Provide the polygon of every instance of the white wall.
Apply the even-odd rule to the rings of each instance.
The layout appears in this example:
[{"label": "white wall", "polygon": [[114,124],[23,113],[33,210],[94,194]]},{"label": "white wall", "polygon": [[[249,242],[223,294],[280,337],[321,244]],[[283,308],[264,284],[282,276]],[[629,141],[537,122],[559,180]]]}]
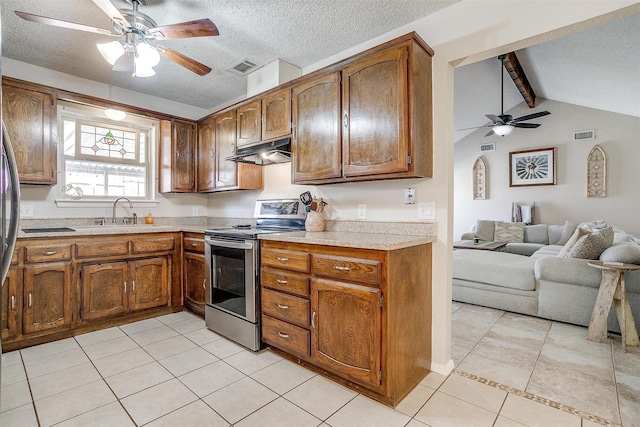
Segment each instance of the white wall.
[{"label": "white wall", "polygon": [[[560,102],[538,99],[535,111],[549,110],[551,115],[531,121],[542,124],[538,129],[515,129],[510,135],[503,137],[496,136],[484,137],[488,130],[484,127],[456,143],[454,149],[454,239],[458,238],[480,219],[511,220],[510,208],[512,202],[530,203],[536,201],[535,223],[565,224],[566,219],[576,223],[600,218],[635,235],[640,235],[640,223],[637,218],[640,207],[638,192],[640,177],[636,172],[640,159],[638,136],[640,132],[640,118],[577,106]],[[556,146],[557,186],[546,186],[509,187],[509,152]],[[607,157],[607,198],[586,198],[586,163],[588,154],[596,143],[603,149]],[[480,155],[484,158],[488,170],[489,198],[485,200],[473,200],[472,185],[472,165]],[[596,140],[573,141],[573,132],[594,129]],[[516,117],[532,113],[524,102],[507,113]],[[496,142],[496,151],[480,153],[480,144]]]}]

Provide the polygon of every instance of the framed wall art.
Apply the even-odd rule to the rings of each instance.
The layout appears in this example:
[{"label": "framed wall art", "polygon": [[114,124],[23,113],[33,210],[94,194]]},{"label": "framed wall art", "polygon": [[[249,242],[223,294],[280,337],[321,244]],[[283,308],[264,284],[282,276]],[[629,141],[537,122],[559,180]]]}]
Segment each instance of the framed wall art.
[{"label": "framed wall art", "polygon": [[542,185],[556,185],[556,174],[555,147],[538,149],[510,152],[510,187]]}]

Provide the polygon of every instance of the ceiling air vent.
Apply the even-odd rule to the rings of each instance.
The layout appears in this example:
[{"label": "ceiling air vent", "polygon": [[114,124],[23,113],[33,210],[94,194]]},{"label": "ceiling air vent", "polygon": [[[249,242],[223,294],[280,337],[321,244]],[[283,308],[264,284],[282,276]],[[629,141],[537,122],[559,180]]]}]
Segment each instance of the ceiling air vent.
[{"label": "ceiling air vent", "polygon": [[595,139],[595,131],[593,130],[588,130],[584,131],[578,131],[573,133],[573,139],[574,141],[583,140],[590,140]]},{"label": "ceiling air vent", "polygon": [[482,144],[480,147],[480,151],[482,152],[495,151],[495,143],[489,143],[487,144]]},{"label": "ceiling air vent", "polygon": [[233,65],[225,70],[237,75],[244,76],[257,67],[257,64],[245,58],[241,61]]}]

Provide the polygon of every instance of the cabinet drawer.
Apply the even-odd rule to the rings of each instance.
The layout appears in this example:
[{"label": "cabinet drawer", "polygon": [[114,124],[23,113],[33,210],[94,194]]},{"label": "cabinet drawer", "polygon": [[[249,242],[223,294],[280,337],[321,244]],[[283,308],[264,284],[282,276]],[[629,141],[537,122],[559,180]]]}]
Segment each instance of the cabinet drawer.
[{"label": "cabinet drawer", "polygon": [[299,252],[266,248],[261,253],[262,266],[270,266],[292,270],[296,271],[309,272],[309,254],[304,252]]},{"label": "cabinet drawer", "polygon": [[131,252],[134,253],[156,252],[174,250],[174,238],[154,238],[156,239],[151,239],[131,240],[132,246]]},{"label": "cabinet drawer", "polygon": [[185,251],[197,253],[204,254],[204,239],[203,237],[199,239],[195,238],[191,238],[185,237],[183,240],[183,246]]},{"label": "cabinet drawer", "polygon": [[71,260],[71,244],[60,244],[58,245],[28,246],[24,248],[25,252],[25,262],[42,262],[66,260]]},{"label": "cabinet drawer", "polygon": [[263,313],[276,318],[290,322],[303,327],[309,327],[309,300],[264,288],[262,290],[262,307]]},{"label": "cabinet drawer", "polygon": [[124,240],[125,241],[85,242],[76,243],[76,258],[90,258],[115,255],[126,255],[129,251],[128,241]]},{"label": "cabinet drawer", "polygon": [[371,284],[377,284],[380,282],[381,270],[381,262],[377,260],[360,259],[354,258],[325,255],[314,255],[312,259],[312,273],[322,276],[337,278],[344,280],[361,282]]},{"label": "cabinet drawer", "polygon": [[302,296],[309,296],[309,283],[307,277],[284,272],[267,268],[261,270],[261,283],[263,286],[288,292]]},{"label": "cabinet drawer", "polygon": [[310,357],[310,331],[267,316],[262,315],[262,327],[263,341],[296,356],[306,357]]}]

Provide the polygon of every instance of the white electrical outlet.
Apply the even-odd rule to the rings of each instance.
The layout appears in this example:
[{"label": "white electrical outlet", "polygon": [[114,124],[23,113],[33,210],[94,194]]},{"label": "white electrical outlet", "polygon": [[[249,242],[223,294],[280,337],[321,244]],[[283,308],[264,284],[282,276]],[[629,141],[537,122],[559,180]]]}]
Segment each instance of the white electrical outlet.
[{"label": "white electrical outlet", "polygon": [[362,220],[366,219],[366,215],[367,205],[365,204],[358,204],[358,207],[357,218]]},{"label": "white electrical outlet", "polygon": [[20,217],[33,217],[33,205],[24,204],[20,204]]},{"label": "white electrical outlet", "polygon": [[199,208],[200,207],[194,206],[192,208],[192,215],[195,216],[199,216]]},{"label": "white electrical outlet", "polygon": [[436,220],[436,202],[419,202],[418,205],[418,219],[431,220]]},{"label": "white electrical outlet", "polygon": [[415,188],[405,188],[404,191],[404,204],[415,204]]}]

